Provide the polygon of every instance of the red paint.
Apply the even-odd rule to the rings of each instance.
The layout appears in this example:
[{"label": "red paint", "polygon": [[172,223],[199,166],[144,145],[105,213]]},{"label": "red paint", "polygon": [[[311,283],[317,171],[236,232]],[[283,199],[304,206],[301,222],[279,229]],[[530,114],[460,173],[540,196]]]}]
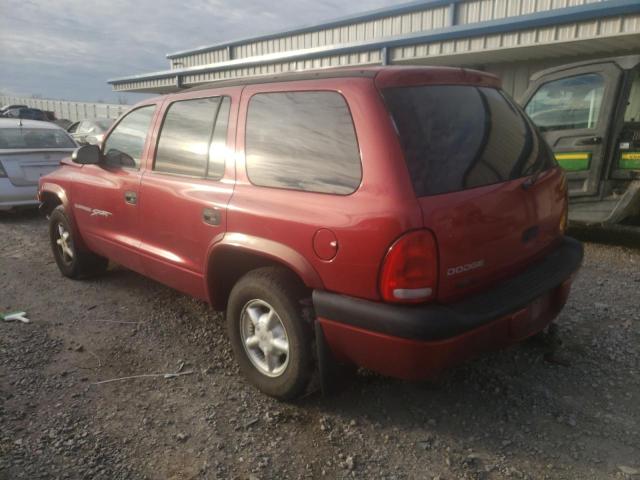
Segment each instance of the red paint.
[{"label": "red paint", "polygon": [[421,380],[433,378],[446,369],[464,362],[484,352],[502,348],[522,340],[540,331],[556,317],[566,302],[572,281],[568,280],[541,300],[544,308],[538,311],[531,305],[483,326],[449,339],[438,341],[419,341],[401,338],[366,330],[321,318],[319,320],[329,347],[337,359],[353,363],[384,375],[409,380]]},{"label": "red paint", "polygon": [[[521,189],[523,179],[454,193],[416,199],[399,142],[379,89],[390,86],[428,84],[469,84],[498,87],[498,79],[487,74],[459,69],[407,67],[366,68],[377,77],[342,77],[201,89],[144,101],[140,105],[156,105],[139,170],[117,169],[94,165],[80,166],[64,160],[61,168],[40,180],[40,193],[51,192],[61,198],[81,240],[90,249],[121,264],[193,296],[216,303],[209,290],[224,278],[225,272],[215,268],[220,258],[232,251],[262,256],[291,268],[310,289],[322,289],[380,302],[379,282],[381,266],[392,244],[406,232],[427,228],[434,234],[438,257],[437,288],[432,298],[444,303],[484,288],[521,270],[551,249],[558,238],[564,201],[563,176],[559,169],[546,172],[530,190]],[[343,196],[259,187],[250,184],[245,167],[244,144],[247,107],[252,95],[267,91],[338,91],[345,99],[352,114],[361,155],[363,176],[359,188],[351,195]],[[153,161],[161,122],[171,101],[221,95],[231,97],[225,176],[220,181],[171,175],[153,172]],[[344,354],[350,344],[352,360],[375,367],[376,347],[396,348],[397,369],[418,365],[423,355],[439,359],[434,364],[446,363],[451,355],[462,355],[488,343],[501,343],[508,338],[505,318],[494,322],[492,327],[449,342],[429,345],[363,332],[322,319],[322,324],[335,349]],[[484,267],[460,277],[446,275],[449,268],[474,262],[482,258]],[[219,225],[205,224],[201,219],[204,207],[220,212]],[[537,224],[541,233],[525,246],[521,239],[522,231]],[[136,206],[125,203],[125,191],[138,194]],[[93,209],[109,212],[108,216],[90,215]]]},{"label": "red paint", "polygon": [[[563,183],[564,173],[558,168],[546,171],[528,191],[522,188],[523,179],[435,196],[419,198],[424,224],[433,231],[438,241],[440,267],[438,299],[445,303],[482,290],[495,283],[512,275],[550,251],[561,237],[561,221],[566,192]],[[482,260],[484,266],[459,274],[448,275],[450,269]],[[534,226],[538,226],[538,235],[528,242],[523,242],[523,230]]]},{"label": "red paint", "polygon": [[313,245],[314,251],[319,258],[323,260],[331,260],[336,256],[339,247],[337,239],[335,235],[330,229],[322,228],[316,232],[313,238]]}]

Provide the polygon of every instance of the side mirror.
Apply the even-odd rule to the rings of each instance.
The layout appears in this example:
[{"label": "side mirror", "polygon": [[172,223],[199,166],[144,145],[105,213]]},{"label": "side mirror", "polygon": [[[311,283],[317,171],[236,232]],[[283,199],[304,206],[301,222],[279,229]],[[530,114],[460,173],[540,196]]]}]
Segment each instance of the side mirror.
[{"label": "side mirror", "polygon": [[72,161],[79,164],[99,164],[101,160],[102,156],[100,149],[97,145],[83,145],[75,150],[72,155]]}]

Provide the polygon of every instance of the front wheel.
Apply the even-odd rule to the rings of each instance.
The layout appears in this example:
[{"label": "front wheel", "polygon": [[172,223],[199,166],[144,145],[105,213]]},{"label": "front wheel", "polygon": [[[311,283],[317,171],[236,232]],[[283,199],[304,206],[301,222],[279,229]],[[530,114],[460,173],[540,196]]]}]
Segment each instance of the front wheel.
[{"label": "front wheel", "polygon": [[70,222],[62,206],[58,206],[51,214],[49,221],[49,232],[50,242],[55,261],[60,271],[64,276],[75,279],[85,276],[95,275],[104,272],[108,265],[108,260],[78,247],[77,243],[74,238]]},{"label": "front wheel", "polygon": [[227,312],[227,326],[234,354],[241,370],[251,383],[268,395],[284,400],[292,399],[303,393],[311,376],[312,354],[312,340],[311,327],[304,319],[300,301],[305,295],[304,288],[295,276],[284,269],[275,267],[266,267],[249,272],[236,283],[230,294]]}]

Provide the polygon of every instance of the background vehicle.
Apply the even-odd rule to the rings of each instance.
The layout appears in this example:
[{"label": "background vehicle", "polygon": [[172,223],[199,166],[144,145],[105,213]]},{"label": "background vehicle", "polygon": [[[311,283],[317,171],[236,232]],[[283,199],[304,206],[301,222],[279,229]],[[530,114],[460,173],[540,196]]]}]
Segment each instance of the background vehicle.
[{"label": "background vehicle", "polygon": [[566,171],[571,205],[568,215],[571,221],[589,225],[609,225],[622,223],[640,226],[640,55],[586,61],[545,70],[533,76],[531,86],[522,98],[525,109],[554,151],[556,159]]},{"label": "background vehicle", "polygon": [[104,139],[104,135],[113,123],[115,120],[108,118],[95,118],[91,119],[87,119],[71,124],[67,129],[77,143],[82,144],[98,144]]},{"label": "background vehicle", "polygon": [[242,372],[265,393],[288,399],[302,393],[310,378],[314,356],[324,379],[332,358],[400,378],[424,379],[483,350],[505,346],[534,334],[552,321],[563,307],[582,257],[581,244],[564,236],[567,205],[565,176],[529,119],[500,88],[497,77],[464,69],[405,67],[374,67],[331,70],[224,82],[142,102],[119,119],[101,146],[83,145],[59,170],[40,179],[41,210],[50,215],[50,242],[59,271],[71,278],[103,272],[109,259],[227,311],[228,334]]},{"label": "background vehicle", "polygon": [[4,115],[4,113],[10,109],[21,108],[28,108],[27,105],[15,104],[11,104],[13,105],[6,105],[1,108],[0,109],[0,117]]},{"label": "background vehicle", "polygon": [[8,118],[16,118],[33,120],[44,121],[48,121],[48,117],[42,110],[26,107],[20,107],[16,108],[10,108],[4,112],[3,117]]},{"label": "background vehicle", "polygon": [[28,120],[20,120],[5,118],[0,118],[0,210],[7,210],[22,206],[37,206],[39,202],[36,197],[38,181],[40,177],[58,168],[61,159],[69,155],[77,146],[71,137],[62,129],[52,123]]},{"label": "background vehicle", "polygon": [[64,119],[57,119],[53,120],[53,123],[66,130],[70,126],[74,123],[70,120],[66,119],[62,118]]}]

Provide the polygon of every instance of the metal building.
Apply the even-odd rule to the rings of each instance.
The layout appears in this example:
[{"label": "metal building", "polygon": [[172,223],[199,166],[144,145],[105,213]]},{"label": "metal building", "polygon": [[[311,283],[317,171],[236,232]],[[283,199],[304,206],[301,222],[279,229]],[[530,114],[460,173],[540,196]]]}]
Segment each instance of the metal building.
[{"label": "metal building", "polygon": [[165,93],[221,79],[341,66],[384,64],[445,65],[472,67],[497,74],[502,78],[504,89],[517,98],[525,91],[531,74],[544,68],[586,59],[640,52],[640,0],[423,0],[302,28],[177,52],[167,55],[170,65],[168,70],[141,74],[109,80],[115,91]]}]

